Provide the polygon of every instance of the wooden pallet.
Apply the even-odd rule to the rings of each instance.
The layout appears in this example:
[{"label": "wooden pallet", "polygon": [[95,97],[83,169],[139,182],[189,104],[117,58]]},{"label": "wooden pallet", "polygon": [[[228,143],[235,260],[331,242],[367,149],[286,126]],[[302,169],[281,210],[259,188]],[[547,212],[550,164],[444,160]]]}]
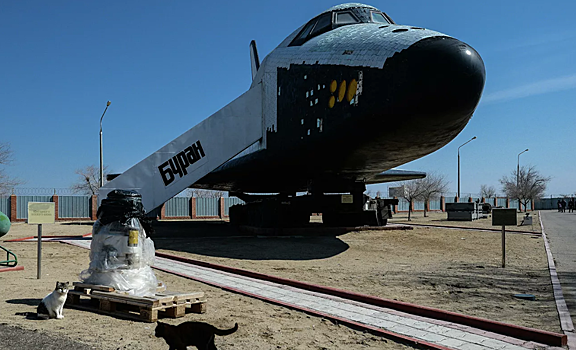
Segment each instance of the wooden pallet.
[{"label": "wooden pallet", "polygon": [[108,286],[92,285],[74,282],[74,290],[70,290],[67,297],[66,306],[79,309],[148,322],[156,322],[160,316],[175,318],[181,317],[185,315],[187,311],[195,313],[202,313],[206,312],[206,300],[203,292],[184,293],[165,291],[159,291],[152,297],[142,297],[130,295],[126,293],[114,290],[114,288]]}]

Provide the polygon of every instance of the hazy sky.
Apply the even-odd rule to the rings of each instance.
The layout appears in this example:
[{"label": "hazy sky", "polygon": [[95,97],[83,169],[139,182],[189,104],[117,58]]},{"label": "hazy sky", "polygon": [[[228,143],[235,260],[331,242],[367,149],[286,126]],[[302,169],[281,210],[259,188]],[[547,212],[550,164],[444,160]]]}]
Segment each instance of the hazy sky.
[{"label": "hazy sky", "polygon": [[[21,187],[67,188],[76,180],[75,169],[99,164],[99,119],[109,99],[112,103],[104,119],[104,161],[111,172],[123,172],[246,91],[251,82],[248,42],[255,38],[262,59],[290,33],[316,15],[337,3],[333,1],[213,1],[206,3],[187,1],[27,1],[5,0],[0,2],[0,142],[10,143],[16,161],[5,170],[11,175],[25,181]],[[478,193],[481,183],[500,187],[498,179],[516,169],[518,153],[529,148],[520,158],[521,164],[534,165],[545,175],[552,177],[547,194],[576,193],[576,122],[576,31],[574,24],[576,2],[566,0],[547,5],[540,1],[375,1],[367,3],[388,13],[397,23],[415,25],[446,33],[467,43],[477,50],[485,62],[487,79],[483,97],[473,118],[460,135],[442,149],[419,160],[403,165],[400,169],[430,171],[446,174],[453,192],[457,186],[457,147],[474,136],[478,138],[461,149],[461,193]]]}]

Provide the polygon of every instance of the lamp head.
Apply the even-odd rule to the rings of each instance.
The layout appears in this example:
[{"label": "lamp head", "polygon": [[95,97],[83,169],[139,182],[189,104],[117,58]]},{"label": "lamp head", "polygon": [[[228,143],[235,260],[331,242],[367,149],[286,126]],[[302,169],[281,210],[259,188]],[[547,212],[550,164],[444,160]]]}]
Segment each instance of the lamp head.
[{"label": "lamp head", "polygon": [[109,101],[107,101],[107,106],[110,106],[111,102]]}]

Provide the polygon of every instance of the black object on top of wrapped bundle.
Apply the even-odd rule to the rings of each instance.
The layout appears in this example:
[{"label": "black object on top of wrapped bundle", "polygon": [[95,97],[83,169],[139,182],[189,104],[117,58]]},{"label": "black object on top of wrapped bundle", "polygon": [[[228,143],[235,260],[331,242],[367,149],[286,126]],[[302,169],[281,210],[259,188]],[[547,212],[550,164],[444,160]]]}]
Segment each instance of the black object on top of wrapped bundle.
[{"label": "black object on top of wrapped bundle", "polygon": [[132,218],[143,219],[145,215],[141,196],[138,192],[130,190],[114,190],[108,193],[107,198],[102,200],[100,207],[98,209],[97,216],[101,223],[105,225],[118,220],[121,223],[127,223]]}]

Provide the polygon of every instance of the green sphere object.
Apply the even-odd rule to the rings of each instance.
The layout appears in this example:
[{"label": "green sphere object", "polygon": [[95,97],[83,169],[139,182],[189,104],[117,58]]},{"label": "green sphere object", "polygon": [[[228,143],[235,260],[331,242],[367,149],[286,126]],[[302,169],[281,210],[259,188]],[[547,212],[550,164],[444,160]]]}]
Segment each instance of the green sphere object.
[{"label": "green sphere object", "polygon": [[0,237],[1,237],[7,234],[10,228],[11,224],[9,219],[4,213],[0,212]]}]

